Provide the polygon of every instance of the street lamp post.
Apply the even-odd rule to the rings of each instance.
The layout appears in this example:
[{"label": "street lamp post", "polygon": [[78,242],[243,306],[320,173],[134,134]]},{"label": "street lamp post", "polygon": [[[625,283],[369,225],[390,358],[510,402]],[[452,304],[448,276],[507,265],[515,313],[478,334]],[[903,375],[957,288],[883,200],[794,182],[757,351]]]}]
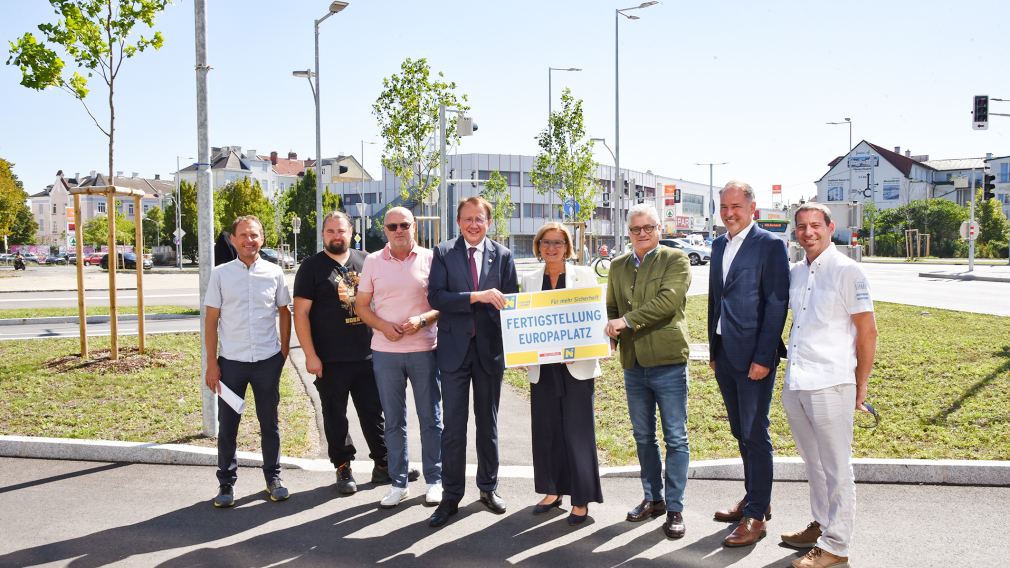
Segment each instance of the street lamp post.
[{"label": "street lamp post", "polygon": [[[574,67],[564,68],[559,68],[549,67],[548,96],[548,133],[550,133],[551,124],[552,108],[553,97],[552,96],[552,71],[575,72],[579,72],[583,69]],[[553,219],[553,202],[554,192],[552,187],[548,192],[549,198],[549,202],[548,219]]]},{"label": "street lamp post", "polygon": [[[293,257],[294,263],[294,268],[296,268],[298,263],[297,248],[297,237],[300,231],[301,221],[300,217],[296,216],[292,219],[292,225],[294,245],[294,253]],[[283,267],[283,260],[282,265]]]},{"label": "street lamp post", "polygon": [[[620,167],[620,130],[619,107],[619,29],[620,15],[632,21],[640,18],[635,15],[630,15],[625,12],[649,7],[659,3],[653,0],[642,3],[638,6],[615,10],[615,141],[614,154],[617,186],[614,192],[619,198],[623,197],[623,178]],[[614,226],[615,244],[618,250],[624,250],[620,242],[623,238],[623,233],[618,231],[616,222]]]},{"label": "street lamp post", "polygon": [[[361,169],[359,177],[359,203],[365,204],[363,188],[365,170],[364,165],[364,144],[375,145],[378,143],[374,141],[364,141],[362,138],[361,143],[361,160],[359,165]],[[367,233],[367,227],[365,227],[365,221],[362,215],[362,234]],[[360,250],[364,250],[364,242],[362,239]]]},{"label": "street lamp post", "polygon": [[714,204],[713,179],[713,169],[715,165],[725,165],[729,162],[723,162],[721,163],[695,163],[695,165],[708,165],[710,170],[709,199],[709,213],[707,227],[706,227],[709,237],[711,239],[714,228],[715,205]]},{"label": "street lamp post", "polygon": [[[614,185],[610,193],[610,197],[612,213],[611,217],[612,229],[615,235],[615,251],[617,245],[616,236],[617,232],[616,225],[618,217],[618,211],[615,193],[618,176],[616,167],[615,166],[614,175]],[[615,161],[616,164],[616,157],[613,151],[607,144],[604,138],[591,138],[590,142],[601,142]]]},{"label": "street lamp post", "polygon": [[[849,132],[849,146],[846,154],[852,151],[852,122],[850,117],[845,117],[844,121],[828,122],[825,124],[832,125],[840,125],[847,124]],[[853,187],[852,170],[847,164],[847,168],[849,175],[849,185],[848,190],[850,194],[850,198],[852,197]]]},{"label": "street lamp post", "polygon": [[[330,3],[328,13],[314,21],[315,70],[294,71],[292,74],[297,77],[306,77],[309,81],[312,90],[315,106],[316,152],[316,175],[317,179],[316,196],[316,252],[322,251],[322,220],[323,216],[322,197],[323,192],[321,146],[321,127],[319,85],[319,27],[321,23],[331,16],[341,11],[350,4],[345,1],[336,0]],[[311,80],[315,79],[314,86]]]},{"label": "street lamp post", "polygon": [[[177,166],[175,180],[175,223],[176,229],[175,233],[176,241],[176,250],[177,268],[182,270],[182,248],[181,244],[182,240],[181,215],[181,189],[180,160],[183,158],[177,155]],[[187,157],[186,160],[193,160],[193,157]]]}]

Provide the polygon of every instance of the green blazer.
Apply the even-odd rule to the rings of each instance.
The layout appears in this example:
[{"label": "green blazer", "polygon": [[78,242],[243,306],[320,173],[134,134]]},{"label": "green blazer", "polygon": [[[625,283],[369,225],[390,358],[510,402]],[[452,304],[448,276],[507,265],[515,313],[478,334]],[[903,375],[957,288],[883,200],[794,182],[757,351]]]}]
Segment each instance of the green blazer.
[{"label": "green blazer", "polygon": [[689,355],[688,334],[685,318],[686,295],[691,282],[690,261],[683,251],[661,245],[648,254],[641,265],[636,268],[632,253],[623,255],[614,260],[610,268],[607,291],[608,319],[625,318],[628,324],[619,337],[619,349],[622,367],[626,369],[634,368],[635,362],[644,367],[686,363]]}]

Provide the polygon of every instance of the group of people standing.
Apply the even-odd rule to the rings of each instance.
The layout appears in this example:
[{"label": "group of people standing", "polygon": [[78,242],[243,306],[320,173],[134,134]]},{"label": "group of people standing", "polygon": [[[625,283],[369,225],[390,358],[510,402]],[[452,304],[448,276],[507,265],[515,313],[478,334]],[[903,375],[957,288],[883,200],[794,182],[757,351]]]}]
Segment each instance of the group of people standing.
[{"label": "group of people standing", "polygon": [[[471,388],[473,393],[479,499],[492,513],[505,514],[507,505],[498,493],[498,410],[504,365],[500,311],[519,284],[511,251],[485,236],[491,219],[491,204],[478,196],[460,202],[456,217],[461,235],[430,250],[417,245],[415,220],[408,208],[391,208],[384,217],[385,248],[369,255],[350,249],[353,227],[347,215],[335,211],[324,218],[324,250],[304,262],[295,277],[294,326],[321,399],[328,450],[341,494],[357,491],[351,467],[356,451],[348,435],[347,400],[352,397],[374,465],[371,482],[392,484],[379,506],[393,508],[409,496],[408,482],[423,474],[426,483],[425,504],[437,506],[427,524],[442,527],[455,515],[465,492],[466,440]],[[751,186],[732,181],[720,191],[720,214],[729,232],[714,241],[708,300],[709,358],[744,465],[744,497],[713,517],[717,521],[737,523],[723,545],[748,547],[764,537],[771,512],[773,461],[768,419],[778,362],[788,354],[781,337],[789,308],[794,312],[782,399],[799,452],[807,467],[813,521],[802,531],[782,535],[783,543],[812,550],[792,563],[798,568],[845,567],[852,535],[855,497],[851,461],[853,413],[864,408],[877,335],[868,283],[859,266],[833,248],[830,210],[819,204],[803,204],[795,214],[796,236],[807,257],[790,268],[783,243],[753,223],[756,206]],[[656,208],[641,203],[628,210],[627,222],[632,251],[613,260],[607,282],[607,333],[620,357],[631,425],[640,465],[643,500],[627,514],[627,521],[638,522],[666,515],[662,530],[671,539],[685,536],[684,499],[689,466],[687,292],[691,282],[690,261],[682,251],[659,245],[661,226]],[[218,392],[218,380],[242,396],[251,384],[261,430],[267,493],[275,502],[289,497],[279,477],[278,380],[290,339],[289,293],[280,268],[259,258],[263,230],[256,217],[240,217],[231,228],[238,259],[214,269],[206,297],[207,385]],[[580,525],[588,516],[589,504],[603,502],[595,440],[594,379],[601,375],[599,360],[530,366],[534,487],[543,496],[531,512],[541,514],[562,506],[562,496],[570,496],[569,525]],[[550,222],[537,231],[532,250],[544,263],[521,279],[524,292],[598,286],[591,269],[571,264],[576,249],[564,224]],[[236,476],[235,438],[240,415],[221,401],[217,507],[231,507]],[[406,390],[409,380],[419,423],[423,473],[407,466]],[[658,408],[666,454],[663,460],[655,431]]]},{"label": "group of people standing", "polygon": [[[802,204],[795,213],[795,234],[806,258],[790,267],[783,242],[753,223],[756,206],[752,187],[733,180],[720,191],[720,214],[728,233],[714,240],[708,291],[708,358],[723,398],[730,429],[739,446],[744,475],[744,497],[712,517],[719,522],[737,523],[722,543],[728,547],[751,546],[766,536],[771,510],[773,451],[769,430],[769,412],[780,358],[787,357],[782,400],[799,453],[806,465],[812,520],[805,529],[780,535],[784,545],[811,549],[792,563],[795,568],[843,568],[847,563],[854,525],[855,488],[851,462],[854,411],[867,411],[864,404],[875,352],[877,332],[868,282],[859,265],[835,249],[831,241],[835,228],[829,208],[815,203]],[[666,515],[662,529],[669,538],[680,538],[687,532],[682,514],[689,459],[687,428],[687,331],[684,315],[691,278],[689,260],[682,251],[659,246],[660,220],[654,206],[637,204],[628,211],[628,229],[633,251],[613,261],[609,276],[607,333],[619,346],[631,423],[641,469],[644,499],[626,515],[632,523]],[[656,409],[661,421],[666,454],[664,469],[656,434]],[[793,315],[788,352],[781,336],[789,309]]]}]

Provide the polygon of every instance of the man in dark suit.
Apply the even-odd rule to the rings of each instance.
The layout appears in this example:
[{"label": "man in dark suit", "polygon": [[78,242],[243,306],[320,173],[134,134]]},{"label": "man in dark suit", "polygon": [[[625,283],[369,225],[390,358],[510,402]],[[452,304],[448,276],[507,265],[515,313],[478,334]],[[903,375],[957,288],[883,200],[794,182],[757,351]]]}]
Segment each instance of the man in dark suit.
[{"label": "man in dark suit", "polygon": [[713,242],[708,301],[708,330],[711,364],[723,397],[733,436],[737,439],[743,463],[746,495],[734,507],[715,513],[715,521],[740,522],[724,541],[725,546],[745,546],[753,544],[765,536],[765,521],[769,519],[773,466],[768,414],[773,391],[776,367],[785,350],[781,337],[786,316],[789,288],[789,263],[783,242],[756,225],[753,220],[756,207],[752,188],[746,183],[731,180],[720,192],[720,214],[729,232]]},{"label": "man in dark suit", "polygon": [[498,451],[497,416],[504,365],[500,312],[505,304],[504,294],[518,293],[517,278],[511,250],[485,237],[491,217],[491,204],[479,197],[472,197],[461,202],[457,210],[457,222],[462,236],[442,243],[434,249],[428,284],[428,300],[432,308],[439,311],[436,359],[440,373],[443,404],[442,466],[443,500],[429,520],[430,527],[441,527],[456,511],[465,491],[466,445],[470,385],[473,384],[478,468],[476,478],[481,500],[493,513],[504,514],[506,503],[497,493]]}]

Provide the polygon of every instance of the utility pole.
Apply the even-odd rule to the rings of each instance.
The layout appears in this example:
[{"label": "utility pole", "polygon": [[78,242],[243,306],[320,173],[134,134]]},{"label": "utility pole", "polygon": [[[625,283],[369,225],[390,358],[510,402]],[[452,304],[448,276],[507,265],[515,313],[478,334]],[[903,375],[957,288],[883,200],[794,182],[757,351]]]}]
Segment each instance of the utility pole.
[{"label": "utility pole", "polygon": [[969,266],[968,271],[971,272],[974,270],[975,246],[975,239],[977,235],[974,234],[975,222],[975,198],[976,186],[975,178],[976,180],[975,168],[972,168],[970,178],[969,188],[970,208],[970,217],[968,233],[969,235]]},{"label": "utility pole", "polygon": [[210,68],[207,62],[206,21],[206,0],[194,0],[195,21],[197,130],[198,130],[197,177],[199,274],[201,314],[200,320],[201,340],[201,379],[200,384],[202,400],[203,432],[205,436],[217,436],[217,413],[216,394],[206,386],[205,378],[208,356],[206,348],[202,339],[206,333],[204,300],[214,264],[213,252],[214,236],[213,196],[210,180],[207,89],[207,76]]}]

